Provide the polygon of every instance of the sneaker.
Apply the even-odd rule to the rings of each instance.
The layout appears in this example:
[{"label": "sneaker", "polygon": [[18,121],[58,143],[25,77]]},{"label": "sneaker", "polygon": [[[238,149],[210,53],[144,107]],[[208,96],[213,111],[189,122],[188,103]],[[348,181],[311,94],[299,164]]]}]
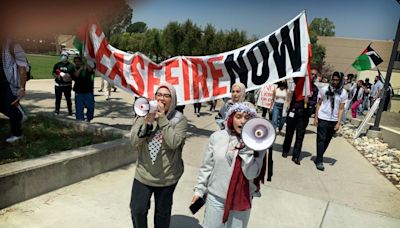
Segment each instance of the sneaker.
[{"label": "sneaker", "polygon": [[322,162],[316,164],[316,168],[321,171],[324,171],[324,166]]},{"label": "sneaker", "polygon": [[59,115],[59,111],[57,110],[56,109],[54,113],[57,115]]},{"label": "sneaker", "polygon": [[20,111],[22,115],[21,124],[25,122],[28,118],[28,117],[25,112],[21,105],[18,105],[17,107],[19,111]]},{"label": "sneaker", "polygon": [[22,135],[20,136],[12,136],[6,139],[7,144],[8,143],[12,143],[11,144],[16,142],[24,138],[23,137]]}]

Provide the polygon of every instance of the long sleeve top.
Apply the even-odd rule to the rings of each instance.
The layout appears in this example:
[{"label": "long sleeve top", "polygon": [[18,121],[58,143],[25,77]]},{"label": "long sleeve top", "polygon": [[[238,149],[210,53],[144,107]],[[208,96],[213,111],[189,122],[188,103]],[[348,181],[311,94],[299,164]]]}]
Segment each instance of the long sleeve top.
[{"label": "long sleeve top", "polygon": [[237,156],[240,156],[242,160],[241,166],[244,176],[250,181],[250,195],[255,195],[256,187],[253,183],[253,179],[259,175],[262,168],[265,151],[258,152],[258,157],[254,156],[254,151],[246,147],[235,153],[231,163],[227,159],[226,154],[230,147],[237,145],[239,143],[237,137],[229,134],[227,130],[221,130],[215,132],[210,136],[202,166],[200,168],[197,180],[197,184],[194,189],[195,194],[202,197],[208,192],[224,199],[226,199],[228,189],[234,166],[234,162]]},{"label": "long sleeve top", "polygon": [[[187,120],[185,116],[181,117],[174,127],[169,120],[164,116],[153,122],[152,126],[146,125],[143,117],[137,117],[135,120],[131,130],[131,142],[134,149],[138,151],[137,168],[136,166],[135,178],[146,185],[160,187],[173,185],[173,184],[177,183],[183,173],[184,169],[182,157],[182,150],[185,142],[187,129]],[[163,139],[160,150],[154,163],[152,165],[148,144],[159,129]]]}]

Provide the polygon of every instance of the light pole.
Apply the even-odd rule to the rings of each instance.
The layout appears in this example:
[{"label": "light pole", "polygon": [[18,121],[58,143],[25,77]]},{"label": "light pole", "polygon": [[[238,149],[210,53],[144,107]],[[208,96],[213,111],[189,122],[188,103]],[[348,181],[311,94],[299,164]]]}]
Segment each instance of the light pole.
[{"label": "light pole", "polygon": [[391,77],[391,75],[393,68],[394,63],[398,50],[399,41],[400,37],[400,20],[399,18],[395,39],[393,45],[391,56],[388,66],[385,83],[384,85],[382,97],[380,102],[378,111],[376,116],[374,126],[370,129],[373,130],[378,131],[380,130],[379,126],[382,114],[384,108],[385,100],[387,95],[386,92],[388,88]]}]

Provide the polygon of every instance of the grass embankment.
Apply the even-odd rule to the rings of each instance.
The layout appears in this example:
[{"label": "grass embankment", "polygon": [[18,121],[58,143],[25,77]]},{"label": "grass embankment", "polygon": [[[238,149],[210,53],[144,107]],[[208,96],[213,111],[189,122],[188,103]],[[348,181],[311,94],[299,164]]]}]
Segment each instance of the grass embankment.
[{"label": "grass embankment", "polygon": [[12,162],[26,159],[40,157],[49,154],[98,143],[112,140],[116,138],[106,138],[102,136],[94,135],[90,133],[78,131],[64,125],[56,120],[43,117],[32,116],[23,125],[23,131],[25,138],[24,140],[16,144],[11,145],[5,142],[5,139],[10,135],[9,124],[9,120],[4,118],[0,118],[0,164]]},{"label": "grass embankment", "polygon": [[53,67],[59,60],[59,56],[44,55],[28,54],[27,57],[32,69],[31,73],[34,79],[53,79],[52,73]]}]

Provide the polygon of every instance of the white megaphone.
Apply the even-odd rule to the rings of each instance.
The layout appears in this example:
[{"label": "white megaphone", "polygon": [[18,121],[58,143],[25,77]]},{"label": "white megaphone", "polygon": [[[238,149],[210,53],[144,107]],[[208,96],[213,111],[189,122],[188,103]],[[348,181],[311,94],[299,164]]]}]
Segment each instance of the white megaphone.
[{"label": "white megaphone", "polygon": [[253,118],[246,122],[242,129],[241,134],[242,139],[245,145],[251,149],[255,151],[262,151],[267,149],[271,147],[275,141],[276,135],[275,129],[272,123],[266,119],[260,118]]},{"label": "white megaphone", "polygon": [[133,108],[134,108],[135,113],[139,116],[145,116],[149,113],[155,113],[157,110],[157,101],[153,100],[148,100],[148,99],[144,97],[140,97],[135,100]]}]

